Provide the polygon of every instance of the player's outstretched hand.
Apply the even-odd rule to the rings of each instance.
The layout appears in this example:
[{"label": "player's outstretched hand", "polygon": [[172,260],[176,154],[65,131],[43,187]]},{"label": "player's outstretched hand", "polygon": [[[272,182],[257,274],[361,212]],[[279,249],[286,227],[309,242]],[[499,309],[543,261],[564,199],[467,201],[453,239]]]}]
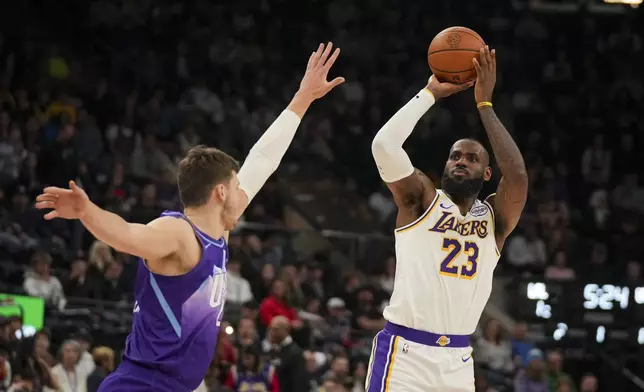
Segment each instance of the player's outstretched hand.
[{"label": "player's outstretched hand", "polygon": [[480,60],[473,58],[473,63],[477,73],[477,78],[474,92],[475,94],[475,99],[477,103],[484,102],[491,102],[492,96],[496,81],[496,54],[495,50],[490,50],[488,45],[480,49]]},{"label": "player's outstretched hand", "polygon": [[437,100],[465,90],[469,88],[474,85],[474,82],[472,81],[460,84],[456,84],[445,82],[440,82],[433,74],[429,79],[426,88],[433,93],[435,99]]},{"label": "player's outstretched hand", "polygon": [[74,219],[78,219],[82,218],[90,202],[88,197],[84,190],[77,186],[74,181],[70,181],[68,189],[56,187],[48,187],[44,189],[43,193],[36,197],[36,208],[41,209],[53,209],[43,216],[47,221],[55,218]]},{"label": "player's outstretched hand", "polygon": [[327,45],[320,44],[317,50],[311,54],[307,66],[304,76],[300,84],[300,88],[298,92],[315,100],[324,96],[331,90],[345,81],[344,77],[336,77],[331,81],[327,81],[328,73],[340,54],[340,49],[336,48],[332,54],[333,45],[330,41]]}]

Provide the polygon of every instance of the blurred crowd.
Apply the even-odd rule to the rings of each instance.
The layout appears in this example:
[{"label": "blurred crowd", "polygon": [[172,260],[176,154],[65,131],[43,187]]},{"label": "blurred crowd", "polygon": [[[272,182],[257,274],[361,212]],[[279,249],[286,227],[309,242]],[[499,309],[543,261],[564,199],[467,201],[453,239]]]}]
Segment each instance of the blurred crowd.
[{"label": "blurred crowd", "polygon": [[[0,291],[43,297],[49,309],[64,311],[75,297],[119,304],[130,310],[136,261],[93,239],[77,222],[45,221],[33,205],[35,195],[46,185],[65,185],[74,178],[94,202],[134,222],[147,223],[166,209],[180,208],[175,181],[176,164],[183,152],[200,143],[218,146],[240,159],[287,103],[304,68],[307,55],[320,41],[331,40],[344,50],[336,71],[348,80],[340,90],[310,110],[283,164],[288,167],[305,167],[317,176],[329,176],[360,196],[377,223],[374,230],[389,234],[396,211],[375,170],[369,147],[375,131],[424,84],[429,72],[423,59],[428,41],[442,28],[459,23],[474,28],[498,50],[500,75],[495,100],[500,116],[519,143],[530,171],[529,201],[515,235],[507,241],[499,273],[642,284],[642,248],[638,246],[644,202],[643,166],[637,166],[637,153],[643,146],[644,122],[637,122],[644,95],[639,70],[642,66],[641,14],[600,18],[589,15],[541,15],[514,10],[508,2],[471,2],[466,5],[410,3],[403,8],[394,0],[371,1],[363,7],[343,1],[293,3],[279,0],[219,5],[205,0],[179,4],[169,1],[115,2],[97,0],[62,6],[26,1],[39,7],[27,22],[20,14],[0,29]],[[385,325],[381,312],[392,290],[396,259],[387,253],[368,260],[369,270],[335,270],[324,251],[305,259],[298,257],[284,216],[289,185],[275,179],[268,182],[246,214],[243,221],[263,224],[271,230],[240,229],[231,236],[226,320],[215,359],[200,391],[363,391],[373,335]],[[93,391],[118,360],[123,341],[93,342],[94,331],[83,329],[62,336],[47,327],[32,337],[19,339],[20,317],[0,319],[0,391]],[[473,336],[477,391],[556,392],[597,392],[598,378],[584,372],[567,375],[560,351],[541,349],[529,339],[525,324],[518,323],[513,336],[505,336],[496,321],[490,320]],[[451,142],[464,135],[486,140],[469,92],[437,105],[423,120],[406,146],[415,164],[438,180]],[[21,29],[11,29],[12,24],[25,22]]]}]

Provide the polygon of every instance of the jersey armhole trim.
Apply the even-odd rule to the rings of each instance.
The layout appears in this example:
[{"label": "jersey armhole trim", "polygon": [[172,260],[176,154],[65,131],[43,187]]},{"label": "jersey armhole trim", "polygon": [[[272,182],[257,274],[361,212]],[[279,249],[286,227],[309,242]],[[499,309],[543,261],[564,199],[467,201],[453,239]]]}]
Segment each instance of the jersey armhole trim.
[{"label": "jersey armhole trim", "polygon": [[436,189],[436,195],[432,202],[425,212],[418,218],[414,221],[406,225],[401,227],[394,230],[395,233],[399,233],[410,230],[421,223],[430,215],[432,211],[438,203],[439,197],[440,192]]},{"label": "jersey armhole trim", "polygon": [[495,244],[494,249],[497,255],[497,257],[500,257],[500,253],[498,247],[496,243],[496,227],[495,214],[492,206],[489,202],[488,199],[491,195],[492,196],[496,194],[494,193],[490,195],[482,202],[489,208],[492,219],[492,234],[494,235],[495,239]]}]

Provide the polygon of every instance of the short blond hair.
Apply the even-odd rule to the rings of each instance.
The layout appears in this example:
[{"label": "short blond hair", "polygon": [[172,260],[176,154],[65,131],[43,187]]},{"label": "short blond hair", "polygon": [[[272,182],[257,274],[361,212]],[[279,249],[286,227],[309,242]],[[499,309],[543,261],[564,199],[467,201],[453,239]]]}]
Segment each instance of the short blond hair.
[{"label": "short blond hair", "polygon": [[92,351],[92,356],[94,361],[97,365],[101,363],[106,360],[110,360],[114,359],[115,354],[113,350],[111,348],[104,346],[97,346],[99,347],[95,347]]}]

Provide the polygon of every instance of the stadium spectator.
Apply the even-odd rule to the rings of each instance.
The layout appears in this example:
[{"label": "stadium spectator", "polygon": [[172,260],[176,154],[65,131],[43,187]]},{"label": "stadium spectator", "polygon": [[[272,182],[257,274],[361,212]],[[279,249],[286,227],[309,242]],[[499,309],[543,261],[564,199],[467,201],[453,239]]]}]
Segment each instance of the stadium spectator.
[{"label": "stadium spectator", "polygon": [[235,392],[252,391],[280,392],[279,381],[274,367],[271,363],[264,364],[260,361],[259,352],[253,346],[243,347],[240,353],[240,359],[239,364],[235,364],[231,366],[225,380],[224,385]]},{"label": "stadium spectator", "polygon": [[632,287],[638,287],[644,285],[644,275],[642,265],[642,263],[637,260],[630,260],[626,266],[626,274],[625,283]]},{"label": "stadium spectator", "polygon": [[566,253],[562,250],[558,250],[554,255],[554,263],[546,268],[545,273],[545,278],[550,280],[567,281],[574,280],[576,277],[575,271],[568,266]]},{"label": "stadium spectator", "polygon": [[583,176],[587,183],[602,186],[607,184],[610,179],[611,172],[612,154],[605,146],[603,135],[597,134],[593,139],[592,144],[586,148],[582,156],[581,168]]},{"label": "stadium spectator", "polygon": [[276,276],[275,267],[271,264],[265,264],[261,266],[259,277],[257,277],[251,288],[253,292],[254,298],[262,299],[267,297],[270,293],[273,282]]},{"label": "stadium spectator", "polygon": [[290,335],[291,325],[290,320],[283,316],[276,316],[271,320],[267,334],[267,342],[269,343],[270,363],[275,366],[280,392],[296,392],[308,390],[309,382],[305,369],[302,349],[295,343]]},{"label": "stadium spectator", "polygon": [[512,344],[507,340],[503,338],[501,327],[498,321],[491,319],[485,325],[482,336],[476,343],[476,349],[474,353],[477,364],[484,367],[487,371],[487,375],[489,382],[493,385],[503,385],[506,375],[511,375],[515,367],[512,355]]},{"label": "stadium spectator", "polygon": [[40,359],[44,362],[50,367],[55,365],[56,361],[55,357],[51,354],[50,349],[51,346],[49,334],[45,330],[41,330],[36,333],[33,338],[34,340],[34,353],[35,357]]},{"label": "stadium spectator", "polygon": [[345,303],[341,298],[333,297],[327,301],[327,316],[326,321],[328,328],[325,338],[327,345],[334,346],[338,344],[346,347],[350,342],[351,324],[349,313],[345,307]]},{"label": "stadium spectator", "polygon": [[49,365],[37,355],[35,348],[35,341],[33,337],[20,340],[16,359],[12,367],[14,374],[14,380],[23,380],[36,391],[45,390],[48,388],[55,391],[61,388],[56,378],[52,373]]},{"label": "stadium spectator", "polygon": [[79,256],[71,265],[70,274],[64,285],[64,292],[67,297],[90,298],[93,290],[87,279],[87,264],[80,253]]},{"label": "stadium spectator", "polygon": [[[572,380],[572,377],[563,371],[563,358],[561,353],[557,350],[550,350],[547,354],[547,364],[549,388],[550,391],[557,391],[562,388],[568,387],[570,392],[575,392],[576,389]],[[562,383],[567,385],[565,387],[561,385]]]},{"label": "stadium spectator", "polygon": [[599,390],[598,385],[598,379],[592,374],[585,374],[582,378],[580,384],[579,392],[596,392]]},{"label": "stadium spectator", "polygon": [[108,245],[96,239],[92,244],[89,251],[88,266],[88,277],[95,279],[99,279],[102,277],[107,266],[116,261],[115,260],[112,250]]},{"label": "stadium spectator", "polygon": [[246,279],[241,276],[241,264],[239,260],[231,257],[227,265],[227,288],[226,301],[238,306],[253,300],[250,283]]},{"label": "stadium spectator", "polygon": [[528,354],[528,358],[525,369],[519,370],[514,380],[514,392],[549,392],[548,379],[543,362],[543,354],[540,349],[534,348]]},{"label": "stadium spectator", "polygon": [[79,366],[79,362],[82,349],[80,343],[74,340],[66,340],[61,346],[59,350],[59,363],[51,369],[52,376],[55,378],[59,386],[59,390],[63,392],[87,392],[87,382],[89,374],[85,372],[85,370]]},{"label": "stadium spectator", "polygon": [[327,372],[324,376],[324,378],[333,377],[341,383],[344,384],[346,380],[350,378],[350,364],[348,358],[342,355],[336,355],[330,362],[329,370]]},{"label": "stadium spectator", "polygon": [[300,328],[303,326],[302,321],[298,318],[296,310],[291,304],[291,303],[285,282],[279,278],[273,281],[270,295],[263,300],[260,306],[260,320],[265,326],[269,326],[274,317],[281,316],[285,317],[293,328]]},{"label": "stadium spectator", "polygon": [[384,327],[385,320],[380,309],[376,307],[373,289],[368,287],[364,287],[357,291],[357,304],[353,314],[352,327],[354,331],[360,331],[360,334],[366,332],[367,336],[372,336]]},{"label": "stadium spectator", "polygon": [[506,249],[508,263],[520,271],[538,271],[544,269],[547,259],[547,250],[545,242],[538,236],[537,227],[532,222],[525,222],[523,233],[516,233],[508,242]]},{"label": "stadium spectator", "polygon": [[583,226],[582,230],[584,230],[590,237],[599,239],[607,236],[610,231],[614,229],[614,215],[610,205],[607,191],[603,189],[596,189],[591,195],[589,199],[588,206],[585,210],[582,222]]},{"label": "stadium spectator", "polygon": [[43,298],[49,303],[56,306],[63,306],[66,301],[62,286],[57,277],[51,275],[51,268],[52,258],[48,253],[42,252],[36,252],[32,258],[32,265],[33,269],[25,273],[24,288],[29,295]]},{"label": "stadium spectator", "polygon": [[306,298],[311,298],[322,299],[325,297],[325,289],[323,280],[324,278],[324,272],[322,266],[316,263],[311,263],[304,267],[305,272],[305,276],[304,280],[301,284],[302,295]]},{"label": "stadium spectator", "polygon": [[305,295],[302,286],[302,279],[301,279],[299,266],[292,264],[286,264],[281,266],[281,273],[280,278],[285,284],[289,302],[294,308],[301,308],[305,305],[306,301]]},{"label": "stadium spectator", "polygon": [[556,388],[551,390],[558,392],[574,392],[577,390],[572,382],[572,381],[566,378],[562,378],[557,380]]},{"label": "stadium spectator", "polygon": [[88,375],[92,373],[95,368],[95,363],[93,355],[89,351],[92,345],[92,337],[88,330],[82,329],[75,334],[71,338],[80,344],[80,352],[81,352],[78,363],[78,366],[81,372]]},{"label": "stadium spectator", "polygon": [[255,324],[254,320],[250,318],[242,317],[239,321],[238,326],[236,331],[236,335],[235,346],[239,349],[250,346],[259,346],[259,338]]},{"label": "stadium spectator", "polygon": [[89,374],[87,381],[87,392],[96,392],[102,382],[107,376],[110,373],[115,369],[115,355],[113,350],[108,347],[102,346],[93,348],[92,353],[92,357],[96,368]]},{"label": "stadium spectator", "polygon": [[511,341],[512,355],[513,361],[516,367],[519,368],[524,367],[528,359],[528,354],[535,346],[534,342],[529,339],[528,334],[528,327],[526,323],[522,322],[515,323],[513,334],[513,338]]}]

